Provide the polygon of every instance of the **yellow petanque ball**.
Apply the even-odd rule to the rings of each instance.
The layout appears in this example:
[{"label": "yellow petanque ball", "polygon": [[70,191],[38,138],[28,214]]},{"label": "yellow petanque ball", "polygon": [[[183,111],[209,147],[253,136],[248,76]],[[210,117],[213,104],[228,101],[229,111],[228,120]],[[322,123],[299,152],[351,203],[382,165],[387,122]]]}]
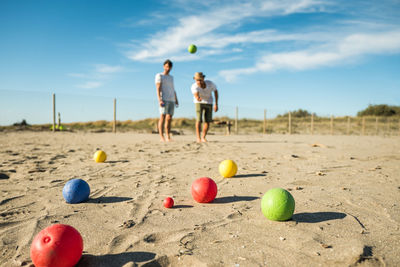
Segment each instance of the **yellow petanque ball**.
[{"label": "yellow petanque ball", "polygon": [[232,160],[225,160],[221,162],[219,166],[219,171],[221,175],[225,178],[229,178],[235,176],[237,172],[237,167],[236,163]]},{"label": "yellow petanque ball", "polygon": [[101,150],[97,150],[94,155],[93,160],[94,158],[95,162],[100,163],[98,162],[103,162],[105,161],[107,157],[105,152]]}]

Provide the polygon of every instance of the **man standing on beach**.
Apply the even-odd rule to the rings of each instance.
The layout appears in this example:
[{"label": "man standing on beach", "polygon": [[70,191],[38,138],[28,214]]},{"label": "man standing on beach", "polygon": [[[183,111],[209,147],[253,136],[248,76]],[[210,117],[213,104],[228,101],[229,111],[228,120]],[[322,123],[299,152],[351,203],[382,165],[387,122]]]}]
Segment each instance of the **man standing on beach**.
[{"label": "man standing on beach", "polygon": [[[155,79],[158,100],[159,104],[160,118],[158,124],[158,130],[162,141],[171,141],[170,133],[172,118],[174,111],[175,105],[178,106],[178,101],[174,87],[174,83],[173,76],[169,74],[172,68],[173,64],[168,58],[163,64],[164,72],[156,74]],[[166,138],[164,138],[164,123],[165,121],[165,128]]]},{"label": "man standing on beach", "polygon": [[[197,142],[207,142],[206,136],[210,125],[212,121],[213,99],[212,92],[214,92],[215,100],[214,111],[217,112],[218,110],[218,92],[215,84],[208,80],[204,80],[205,76],[202,72],[196,72],[194,76],[195,83],[193,83],[191,87],[191,91],[194,96],[194,100],[196,112],[196,132]],[[204,115],[204,121],[202,134],[200,137],[201,128],[201,124],[203,120],[203,113]]]}]

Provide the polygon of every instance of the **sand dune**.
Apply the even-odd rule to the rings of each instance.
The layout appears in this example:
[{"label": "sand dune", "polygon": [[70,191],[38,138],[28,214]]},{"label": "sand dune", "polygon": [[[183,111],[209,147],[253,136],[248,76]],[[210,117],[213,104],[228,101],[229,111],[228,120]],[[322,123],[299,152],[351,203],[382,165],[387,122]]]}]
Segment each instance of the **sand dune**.
[{"label": "sand dune", "polygon": [[[101,133],[44,133],[19,132],[0,134],[0,266],[31,266],[29,250],[33,238],[39,231],[54,223],[70,224],[80,232],[84,241],[84,254],[78,266],[267,266],[400,266],[400,174],[400,137],[319,136],[251,135],[228,136],[210,135],[208,144],[197,144],[193,135],[175,136],[173,142],[160,144],[158,135],[126,133],[121,134]],[[284,222],[268,221],[260,211],[260,199],[267,190],[274,187],[289,189],[296,201],[296,208],[292,220]],[[218,186],[218,196],[212,204],[198,204],[191,198],[190,188],[192,181],[204,175],[213,178]],[[67,204],[62,197],[62,187],[71,178],[82,178],[91,185],[90,201],[78,204]],[[218,172],[218,163],[225,159],[234,159],[238,165],[238,176],[223,179]],[[91,158],[97,148],[104,150],[108,157],[106,163],[95,163]],[[162,200],[168,196],[175,198],[175,208],[167,209],[162,206]]]}]

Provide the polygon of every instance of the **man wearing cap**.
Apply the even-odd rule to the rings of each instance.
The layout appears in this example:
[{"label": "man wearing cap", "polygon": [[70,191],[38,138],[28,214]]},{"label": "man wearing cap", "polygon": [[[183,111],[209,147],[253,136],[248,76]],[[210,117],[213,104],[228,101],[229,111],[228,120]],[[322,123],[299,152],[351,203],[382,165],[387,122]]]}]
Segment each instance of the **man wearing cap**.
[{"label": "man wearing cap", "polygon": [[[170,141],[170,132],[172,117],[174,113],[174,109],[175,105],[178,106],[178,101],[174,87],[174,83],[173,76],[169,74],[171,70],[173,65],[171,61],[167,59],[163,64],[164,72],[156,74],[155,79],[158,101],[159,102],[160,118],[158,124],[158,130],[162,141]],[[165,126],[166,140],[164,137],[163,127],[165,120]]]},{"label": "man wearing cap", "polygon": [[[194,96],[194,100],[196,112],[196,132],[197,142],[207,142],[206,137],[210,124],[212,121],[213,99],[212,93],[214,92],[215,100],[214,111],[217,112],[218,110],[218,92],[215,84],[208,80],[204,80],[205,76],[202,72],[196,72],[194,76],[195,83],[193,83],[191,87],[191,91]],[[201,128],[201,124],[203,121],[203,113],[204,115],[204,120],[203,129],[200,137]]]}]

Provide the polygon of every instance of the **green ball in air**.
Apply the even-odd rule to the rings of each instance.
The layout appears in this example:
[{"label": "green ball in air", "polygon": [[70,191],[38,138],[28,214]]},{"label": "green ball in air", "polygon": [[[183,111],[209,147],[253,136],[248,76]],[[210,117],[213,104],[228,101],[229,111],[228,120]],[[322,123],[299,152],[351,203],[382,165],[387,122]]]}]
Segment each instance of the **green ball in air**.
[{"label": "green ball in air", "polygon": [[191,53],[195,53],[197,50],[197,49],[196,45],[192,44],[188,47],[188,51]]},{"label": "green ball in air", "polygon": [[291,218],[294,212],[295,206],[295,201],[293,197],[287,190],[280,188],[273,188],[266,192],[261,201],[261,209],[264,216],[270,220],[277,221],[285,221]]}]

